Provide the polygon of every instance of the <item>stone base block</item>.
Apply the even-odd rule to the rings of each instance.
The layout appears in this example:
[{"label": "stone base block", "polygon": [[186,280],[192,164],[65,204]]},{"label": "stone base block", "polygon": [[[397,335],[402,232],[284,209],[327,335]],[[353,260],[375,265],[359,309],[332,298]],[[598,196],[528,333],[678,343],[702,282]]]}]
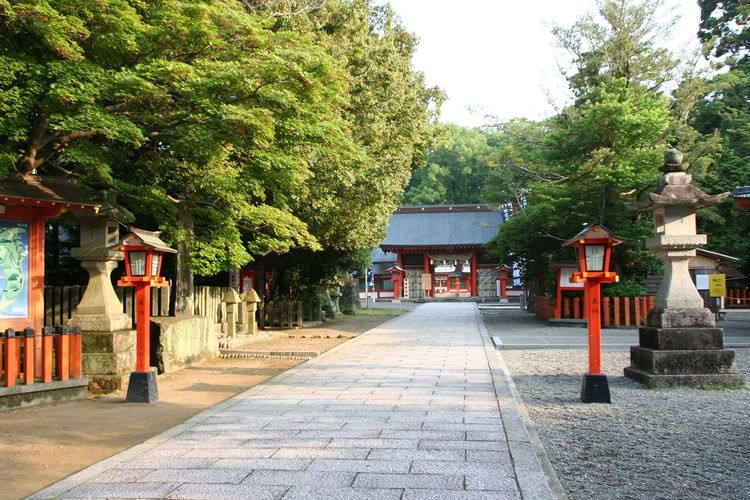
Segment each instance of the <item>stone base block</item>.
[{"label": "stone base block", "polygon": [[123,392],[127,391],[130,375],[128,372],[127,374],[117,375],[100,375],[88,376],[89,381],[88,388],[88,392],[91,394],[107,394],[115,392]]},{"label": "stone base block", "polygon": [[147,372],[131,372],[126,399],[127,402],[150,403],[158,401],[158,392],[156,380],[156,369],[152,368]]},{"label": "stone base block", "polygon": [[132,320],[127,314],[121,313],[116,314],[75,314],[69,321],[70,325],[79,326],[83,332],[112,332],[118,330],[126,330],[132,328]]},{"label": "stone base block", "polygon": [[45,383],[37,383],[29,385],[20,384],[10,388],[0,386],[0,411],[27,407],[42,404],[48,404],[87,399],[87,378],[65,380]]},{"label": "stone base block", "polygon": [[128,386],[129,375],[136,362],[136,336],[134,330],[121,330],[112,332],[84,332],[82,336],[83,352],[83,372],[90,378],[89,389],[92,393],[101,394],[126,390]]},{"label": "stone base block", "polygon": [[719,374],[730,373],[734,359],[735,354],[733,350],[657,350],[635,346],[631,348],[631,368],[639,369],[657,375]]},{"label": "stone base block", "polygon": [[673,375],[659,375],[651,373],[631,367],[624,368],[624,375],[629,378],[641,383],[650,388],[690,387],[694,388],[717,387],[739,387],[744,385],[744,380],[743,376],[735,373],[717,374],[695,374]]},{"label": "stone base block", "polygon": [[658,328],[677,328],[700,327],[715,327],[715,316],[708,308],[684,309],[674,309],[654,308],[647,314],[647,326]]},{"label": "stone base block", "polygon": [[659,350],[712,350],[723,349],[723,329],[719,328],[667,328],[641,327],[639,330],[639,344],[641,347]]},{"label": "stone base block", "polygon": [[583,376],[581,392],[581,401],[585,403],[611,403],[610,393],[608,383],[607,377],[601,374],[595,375],[586,373]]}]

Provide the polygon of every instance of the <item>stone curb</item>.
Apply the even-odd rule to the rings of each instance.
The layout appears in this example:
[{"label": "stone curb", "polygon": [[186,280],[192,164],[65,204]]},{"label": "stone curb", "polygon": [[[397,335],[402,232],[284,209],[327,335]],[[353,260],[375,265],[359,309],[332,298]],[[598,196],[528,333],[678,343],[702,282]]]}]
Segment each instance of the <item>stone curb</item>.
[{"label": "stone curb", "polygon": [[[512,398],[513,406],[501,405],[501,413],[516,476],[523,498],[549,498],[567,500],[568,497],[552,465],[542,442],[535,430],[518,391],[509,373],[501,354],[490,337],[478,309],[476,316],[479,330],[483,341],[498,400],[501,404],[504,398]],[[537,466],[541,470],[542,478],[536,471]]]}]

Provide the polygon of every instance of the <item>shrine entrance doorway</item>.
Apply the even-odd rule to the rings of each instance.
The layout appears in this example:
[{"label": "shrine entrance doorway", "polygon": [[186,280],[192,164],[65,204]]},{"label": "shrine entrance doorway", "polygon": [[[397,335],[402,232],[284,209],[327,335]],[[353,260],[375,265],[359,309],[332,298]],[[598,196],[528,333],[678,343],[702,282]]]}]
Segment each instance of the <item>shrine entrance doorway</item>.
[{"label": "shrine entrance doorway", "polygon": [[448,297],[471,296],[471,284],[469,275],[466,273],[456,274],[458,273],[453,273],[449,274],[435,274],[434,279],[434,297]]}]

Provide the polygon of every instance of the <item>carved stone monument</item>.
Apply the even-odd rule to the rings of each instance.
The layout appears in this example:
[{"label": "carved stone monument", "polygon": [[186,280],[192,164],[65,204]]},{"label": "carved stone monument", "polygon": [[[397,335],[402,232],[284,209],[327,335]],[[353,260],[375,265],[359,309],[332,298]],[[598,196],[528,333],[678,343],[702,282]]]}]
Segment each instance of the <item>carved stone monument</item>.
[{"label": "carved stone monument", "polygon": [[647,240],[646,245],[664,262],[665,274],[654,301],[654,307],[647,315],[647,326],[639,328],[639,346],[631,347],[631,366],[624,369],[625,375],[650,387],[733,385],[743,385],[743,377],[732,371],[735,352],[723,348],[723,329],[716,327],[713,313],[704,307],[703,300],[692,281],[688,267],[689,259],[696,255],[696,249],[706,244],[707,236],[696,234],[696,210],[723,202],[730,194],[709,195],[692,185],[692,177],[682,162],[682,153],[672,149],[665,154],[665,160],[656,192],[650,193],[648,200],[629,205],[632,210],[653,212],[656,235]]}]

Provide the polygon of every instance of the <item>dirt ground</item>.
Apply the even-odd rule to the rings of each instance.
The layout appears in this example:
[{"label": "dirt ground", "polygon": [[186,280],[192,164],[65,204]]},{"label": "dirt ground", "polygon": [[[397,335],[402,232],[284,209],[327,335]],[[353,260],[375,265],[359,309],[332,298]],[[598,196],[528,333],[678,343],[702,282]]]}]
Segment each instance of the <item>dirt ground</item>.
[{"label": "dirt ground", "polygon": [[[22,498],[92,464],[138,444],[188,419],[197,413],[302,363],[304,359],[275,359],[252,357],[217,358],[158,378],[159,401],[151,404],[125,402],[123,393],[79,401],[32,407],[0,413],[0,475],[3,479],[0,499]],[[261,334],[257,340],[232,348],[259,351],[323,352],[388,320],[392,316],[354,316],[327,323],[319,327]]]}]

